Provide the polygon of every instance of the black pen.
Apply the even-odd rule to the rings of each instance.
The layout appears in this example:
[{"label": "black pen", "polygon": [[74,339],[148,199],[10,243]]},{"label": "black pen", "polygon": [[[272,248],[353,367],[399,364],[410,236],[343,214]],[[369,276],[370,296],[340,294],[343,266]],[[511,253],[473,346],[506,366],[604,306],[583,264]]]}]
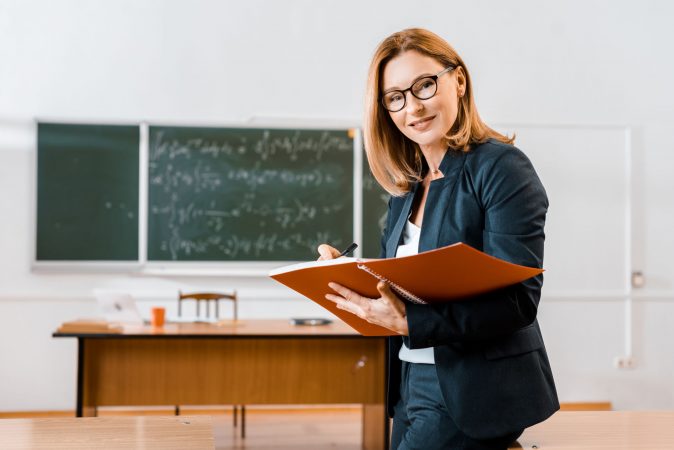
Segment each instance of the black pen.
[{"label": "black pen", "polygon": [[344,256],[350,253],[355,250],[358,246],[358,244],[356,244],[355,242],[350,245],[343,251],[342,251],[338,257]]}]

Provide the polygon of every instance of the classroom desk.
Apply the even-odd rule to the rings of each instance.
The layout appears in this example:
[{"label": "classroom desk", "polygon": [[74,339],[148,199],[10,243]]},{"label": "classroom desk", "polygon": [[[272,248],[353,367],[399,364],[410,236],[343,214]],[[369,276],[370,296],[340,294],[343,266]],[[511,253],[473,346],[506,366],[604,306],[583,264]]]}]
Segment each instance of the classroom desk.
[{"label": "classroom desk", "polygon": [[674,411],[559,411],[547,420],[526,430],[518,440],[519,446],[515,445],[509,449],[567,450],[674,450]]},{"label": "classroom desk", "polygon": [[224,321],[221,325],[199,324],[168,324],[159,330],[148,326],[128,327],[118,334],[53,333],[56,338],[75,337],[78,341],[77,417],[94,416],[98,406],[273,404],[363,404],[363,449],[386,449],[388,437],[388,422],[385,409],[385,339],[361,336],[339,320],[327,326],[294,326],[283,320]]},{"label": "classroom desk", "polygon": [[132,449],[182,450],[187,448],[197,450],[215,449],[211,418],[207,416],[156,417],[115,417],[97,418],[7,419],[0,420],[0,440],[2,448],[15,450],[66,449],[70,450],[111,449],[115,450]]}]

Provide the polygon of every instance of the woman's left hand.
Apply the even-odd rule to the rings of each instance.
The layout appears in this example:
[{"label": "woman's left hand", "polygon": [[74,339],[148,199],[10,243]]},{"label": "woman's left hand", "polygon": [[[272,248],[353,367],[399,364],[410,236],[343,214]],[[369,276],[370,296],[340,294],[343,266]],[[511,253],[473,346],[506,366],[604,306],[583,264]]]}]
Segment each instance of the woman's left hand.
[{"label": "woman's left hand", "polygon": [[389,329],[401,335],[408,335],[408,327],[406,317],[406,308],[404,303],[391,289],[387,283],[381,281],[376,285],[381,297],[373,299],[365,297],[345,287],[333,282],[327,285],[339,295],[331,294],[326,294],[326,299],[335,302],[338,308],[352,313],[369,322]]}]

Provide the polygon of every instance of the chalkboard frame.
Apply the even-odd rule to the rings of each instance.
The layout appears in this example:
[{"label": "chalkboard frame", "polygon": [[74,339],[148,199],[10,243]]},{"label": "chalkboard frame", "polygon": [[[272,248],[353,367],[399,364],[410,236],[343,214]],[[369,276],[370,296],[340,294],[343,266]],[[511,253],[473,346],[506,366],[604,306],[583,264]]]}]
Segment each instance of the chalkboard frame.
[{"label": "chalkboard frame", "polygon": [[[41,118],[34,121],[36,137],[31,184],[32,188],[33,234],[31,254],[31,270],[48,272],[135,273],[141,275],[168,276],[223,276],[252,277],[265,276],[273,268],[300,261],[149,261],[147,257],[148,221],[148,200],[149,130],[150,126],[169,127],[266,128],[272,129],[307,130],[320,129],[340,131],[347,131],[353,134],[353,240],[360,244],[362,237],[362,175],[363,171],[362,142],[362,130],[356,121],[322,120],[273,120],[223,123],[194,123],[163,121],[123,122],[79,120],[45,119]],[[37,207],[38,203],[37,192],[38,174],[37,123],[54,123],[66,125],[115,125],[138,126],[140,133],[139,158],[139,193],[138,234],[139,256],[137,261],[90,261],[60,260],[46,261],[37,259],[37,232],[38,228]],[[353,253],[357,257],[361,255],[361,247]]]}]

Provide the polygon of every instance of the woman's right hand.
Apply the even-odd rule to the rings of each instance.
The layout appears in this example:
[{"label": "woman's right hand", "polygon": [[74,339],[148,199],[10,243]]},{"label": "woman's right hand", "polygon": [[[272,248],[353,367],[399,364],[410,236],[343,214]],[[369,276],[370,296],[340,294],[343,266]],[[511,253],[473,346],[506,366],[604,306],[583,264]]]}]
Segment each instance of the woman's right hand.
[{"label": "woman's right hand", "polygon": [[327,244],[322,244],[318,246],[318,251],[320,255],[318,261],[334,259],[340,256],[340,251],[333,247]]}]

